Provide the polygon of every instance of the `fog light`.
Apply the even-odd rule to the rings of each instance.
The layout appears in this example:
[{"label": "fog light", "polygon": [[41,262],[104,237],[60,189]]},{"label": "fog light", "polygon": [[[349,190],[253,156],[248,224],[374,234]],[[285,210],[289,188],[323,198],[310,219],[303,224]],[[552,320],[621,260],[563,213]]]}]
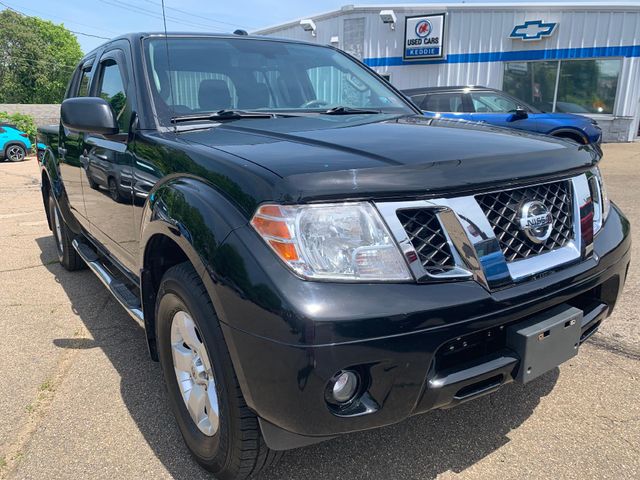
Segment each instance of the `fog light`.
[{"label": "fog light", "polygon": [[358,389],[358,378],[357,374],[351,371],[343,371],[336,375],[333,380],[333,385],[331,389],[332,396],[334,401],[340,404],[344,404],[352,400]]}]

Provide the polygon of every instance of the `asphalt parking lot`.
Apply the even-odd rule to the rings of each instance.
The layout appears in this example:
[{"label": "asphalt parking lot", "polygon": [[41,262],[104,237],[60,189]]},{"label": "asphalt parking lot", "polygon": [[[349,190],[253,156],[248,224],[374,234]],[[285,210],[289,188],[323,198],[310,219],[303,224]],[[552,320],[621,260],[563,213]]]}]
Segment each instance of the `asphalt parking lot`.
[{"label": "asphalt parking lot", "polygon": [[[130,318],[89,271],[67,273],[57,262],[53,239],[47,226],[40,195],[37,162],[33,159],[20,163],[0,163],[0,436],[0,479],[135,478],[209,478],[188,455],[167,404],[159,366],[148,359],[142,327]],[[581,478],[640,479],[640,328],[639,315],[640,270],[634,262],[620,306],[592,340],[582,346],[580,356],[525,387],[512,384],[494,394],[451,410],[430,413],[383,429],[346,436],[330,442],[286,453],[281,462],[260,478],[265,479],[354,479]],[[622,207],[634,225],[634,259],[638,258],[640,223],[640,144],[606,145],[603,169],[610,197]]]}]

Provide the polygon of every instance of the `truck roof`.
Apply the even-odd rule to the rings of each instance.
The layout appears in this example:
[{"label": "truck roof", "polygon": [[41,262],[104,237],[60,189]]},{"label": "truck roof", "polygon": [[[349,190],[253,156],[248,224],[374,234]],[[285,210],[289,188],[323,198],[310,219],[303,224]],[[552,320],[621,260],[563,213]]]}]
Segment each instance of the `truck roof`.
[{"label": "truck roof", "polygon": [[[170,31],[166,33],[166,37],[196,37],[229,38],[255,39],[259,40],[280,41],[290,43],[297,43],[318,46],[317,43],[293,39],[251,34],[243,35],[232,33],[216,33],[198,32]],[[164,31],[141,31],[123,34],[106,41],[102,44],[86,54],[83,58],[90,56],[106,45],[119,40],[128,40],[132,45],[136,45],[140,39],[152,37],[165,37]]]}]

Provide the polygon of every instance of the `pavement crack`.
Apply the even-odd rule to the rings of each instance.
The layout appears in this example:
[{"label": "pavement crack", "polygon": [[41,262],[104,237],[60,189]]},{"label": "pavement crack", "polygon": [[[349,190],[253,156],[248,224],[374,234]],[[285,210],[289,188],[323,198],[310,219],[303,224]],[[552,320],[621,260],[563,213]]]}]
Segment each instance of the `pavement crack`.
[{"label": "pavement crack", "polygon": [[640,351],[633,348],[608,339],[599,334],[590,338],[588,344],[594,347],[636,361],[640,360]]},{"label": "pavement crack", "polygon": [[30,269],[48,266],[54,264],[59,263],[58,260],[54,260],[46,262],[35,265],[33,265],[22,267],[12,269],[0,270],[0,273],[6,273],[22,271]]}]

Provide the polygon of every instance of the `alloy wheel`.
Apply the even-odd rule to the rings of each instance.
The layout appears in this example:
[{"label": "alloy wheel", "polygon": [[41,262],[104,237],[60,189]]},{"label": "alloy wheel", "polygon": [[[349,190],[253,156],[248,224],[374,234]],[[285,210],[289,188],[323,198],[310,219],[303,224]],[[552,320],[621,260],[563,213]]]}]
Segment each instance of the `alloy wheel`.
[{"label": "alloy wheel", "polygon": [[62,255],[63,251],[63,244],[62,225],[58,208],[56,205],[53,209],[54,211],[54,231],[56,239],[56,246],[59,254]]},{"label": "alloy wheel", "polygon": [[171,346],[174,369],[180,391],[185,405],[194,423],[202,433],[208,436],[214,436],[219,428],[219,412],[218,397],[212,367],[202,336],[190,314],[184,311],[178,311],[173,317],[171,327]]},{"label": "alloy wheel", "polygon": [[7,156],[10,160],[14,162],[18,162],[24,160],[25,156],[25,150],[21,147],[17,145],[13,145],[8,148],[7,152]]}]

